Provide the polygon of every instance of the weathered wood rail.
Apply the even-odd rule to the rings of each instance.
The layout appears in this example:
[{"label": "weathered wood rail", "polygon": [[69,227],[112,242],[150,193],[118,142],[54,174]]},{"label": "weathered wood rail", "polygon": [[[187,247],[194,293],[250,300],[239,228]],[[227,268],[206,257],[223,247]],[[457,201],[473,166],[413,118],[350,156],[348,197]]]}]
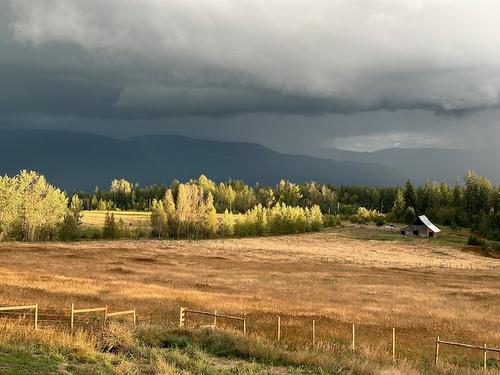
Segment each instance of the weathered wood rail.
[{"label": "weathered wood rail", "polygon": [[2,306],[0,307],[0,311],[6,312],[21,311],[26,311],[33,310],[34,318],[34,329],[38,329],[38,304],[33,304],[35,305],[14,306]]},{"label": "weathered wood rail", "polygon": [[218,318],[224,318],[232,320],[241,321],[243,324],[242,330],[245,335],[247,333],[246,314],[243,317],[225,314],[218,313],[217,311],[211,312],[190,309],[182,307],[181,306],[179,316],[179,327],[185,327],[186,315],[188,313],[213,317],[213,326],[216,327]]},{"label": "weathered wood rail", "polygon": [[439,360],[439,356],[440,344],[445,345],[480,350],[483,352],[483,368],[486,369],[487,367],[487,352],[495,352],[500,353],[500,349],[496,348],[487,347],[486,343],[482,346],[463,343],[448,341],[441,340],[438,335],[436,340],[435,355],[435,365],[437,365]]},{"label": "weathered wood rail", "polygon": [[[68,322],[72,332],[75,326],[75,316],[80,314],[85,316],[93,313],[94,317],[102,315],[102,324],[98,324],[98,327],[105,327],[110,318],[131,317],[134,328],[139,323],[139,319],[135,309],[121,311],[109,312],[107,306],[75,309],[75,305],[71,304],[71,310],[59,309],[52,309],[40,310],[38,304],[18,305],[8,306],[0,305],[0,322],[2,315],[8,320],[25,320],[33,318],[33,329],[39,329],[39,322],[61,323],[68,328]],[[443,360],[440,351],[443,346],[459,347],[483,352],[482,361],[482,366],[485,370],[488,366],[488,352],[495,353],[500,353],[500,348],[491,347],[486,344],[478,345],[442,340],[438,335],[435,343],[434,364],[438,365]],[[240,316],[223,313],[199,310],[180,307],[179,316],[179,327],[185,327],[187,314],[213,317],[213,328],[217,327],[219,319],[227,319],[242,323],[242,332],[247,335],[247,315]],[[310,335],[308,340],[314,348],[318,345],[318,320],[312,319],[311,331],[306,328]],[[353,324],[349,326],[350,336],[350,348],[353,352],[357,352],[357,341],[358,327]],[[396,336],[396,328],[392,327],[391,346],[387,353],[396,361],[396,351],[397,347]],[[170,321],[165,314],[150,314],[150,325],[154,316],[160,316],[160,324],[168,325],[175,321],[176,317],[170,316]],[[275,336],[276,341],[280,342],[282,338],[282,317],[277,316]],[[489,360],[493,367],[498,359],[494,356]],[[147,315],[140,320],[143,324],[148,322]],[[359,332],[364,333],[363,328]],[[101,323],[100,319],[95,322]]]}]

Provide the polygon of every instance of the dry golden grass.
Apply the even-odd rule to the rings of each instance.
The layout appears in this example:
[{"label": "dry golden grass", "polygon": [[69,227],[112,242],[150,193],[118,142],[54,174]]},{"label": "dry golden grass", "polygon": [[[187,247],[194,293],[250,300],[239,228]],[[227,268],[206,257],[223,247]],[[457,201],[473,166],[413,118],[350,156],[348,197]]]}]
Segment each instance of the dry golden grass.
[{"label": "dry golden grass", "polygon": [[[193,241],[131,241],[27,244],[23,243],[0,243],[0,304],[39,303],[43,307],[68,308],[73,301],[77,307],[106,305],[113,311],[135,307],[141,317],[153,312],[165,312],[169,321],[176,322],[179,305],[249,315],[248,332],[273,338],[275,334],[275,320],[278,313],[282,318],[283,341],[287,345],[306,345],[310,337],[310,323],[313,318],[317,319],[318,339],[323,346],[344,345],[349,338],[351,322],[357,324],[358,341],[366,350],[387,351],[390,345],[391,329],[394,325],[397,330],[400,357],[414,359],[417,355],[431,359],[435,337],[438,333],[442,338],[500,347],[500,272],[497,259],[483,257],[468,249],[447,246],[429,240],[399,241],[358,240],[346,237],[341,230],[335,229],[316,234],[240,239]],[[480,364],[481,353],[442,348],[444,360],[463,364],[464,358],[474,365]],[[442,262],[458,267],[468,265],[484,269],[426,268],[425,264]],[[329,261],[325,257],[363,261],[375,260],[375,265],[346,264]],[[397,265],[408,260],[413,266]]]},{"label": "dry golden grass", "polygon": [[[109,213],[113,213],[117,222],[123,219],[124,225],[127,228],[133,229],[140,228],[148,228],[151,226],[150,221],[150,212],[134,211],[109,211]],[[101,228],[103,227],[107,211],[83,211],[82,223],[84,227],[92,227]]]}]

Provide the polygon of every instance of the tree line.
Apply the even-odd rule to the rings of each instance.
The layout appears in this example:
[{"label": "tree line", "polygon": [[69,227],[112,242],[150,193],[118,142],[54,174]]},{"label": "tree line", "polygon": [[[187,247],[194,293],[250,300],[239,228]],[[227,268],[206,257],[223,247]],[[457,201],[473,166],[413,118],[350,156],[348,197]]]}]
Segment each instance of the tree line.
[{"label": "tree line", "polygon": [[[381,225],[385,222],[411,222],[419,215],[424,214],[437,224],[470,228],[479,235],[494,240],[500,240],[500,187],[492,185],[488,179],[468,170],[462,182],[458,181],[452,186],[444,182],[427,182],[421,186],[415,186],[408,180],[404,186],[379,188],[360,186],[336,186],[311,182],[299,184],[282,180],[276,186],[250,185],[238,180],[216,183],[204,176],[184,183],[175,180],[168,186],[164,185],[141,187],[123,179],[113,180],[107,190],[96,189],[92,193],[78,192],[69,199],[64,192],[48,183],[43,176],[31,171],[22,171],[14,177],[0,177],[0,240],[7,238],[29,241],[59,239],[77,239],[81,220],[81,211],[85,209],[112,210],[142,210],[151,212],[151,222],[154,236],[164,238],[205,238],[235,235],[239,236],[281,233],[292,233],[317,230],[320,215],[323,221],[321,225],[335,225],[340,218],[358,222],[372,221]],[[108,216],[109,227],[113,228],[114,217]]]},{"label": "tree line", "polygon": [[[258,205],[268,209],[280,205],[307,208],[317,205],[323,214],[339,215],[344,219],[361,222],[372,221],[381,224],[385,222],[396,222],[411,223],[419,215],[424,214],[437,224],[448,225],[453,228],[462,227],[471,228],[475,233],[493,240],[500,240],[500,186],[495,186],[485,177],[479,176],[472,171],[467,171],[462,181],[456,181],[454,185],[443,182],[428,181],[420,186],[414,186],[409,179],[404,186],[381,187],[333,185],[310,182],[299,184],[282,180],[276,186],[267,186],[259,184],[249,185],[240,180],[232,180],[217,184],[204,176],[188,183],[195,185],[205,194],[211,194],[216,212],[245,213]],[[108,208],[151,210],[153,201],[161,201],[169,189],[175,200],[181,183],[175,179],[169,186],[153,186],[142,188],[136,184],[132,184],[124,180],[114,180],[108,191],[96,189],[93,193],[84,193],[78,194],[90,208]]]},{"label": "tree line", "polygon": [[[223,213],[226,209],[234,213],[243,213],[259,204],[268,208],[279,203],[284,203],[291,206],[310,207],[316,203],[324,213],[339,214],[347,214],[354,213],[359,206],[385,213],[391,211],[398,186],[378,188],[366,186],[337,186],[313,182],[298,184],[289,181],[281,180],[276,186],[269,186],[260,184],[250,185],[240,180],[231,180],[217,184],[203,175],[198,179],[189,181],[198,185],[205,191],[210,191],[214,198],[214,204],[218,213]],[[132,183],[124,179],[114,179],[108,189],[95,188],[93,192],[80,191],[75,193],[81,199],[86,210],[97,210],[101,211],[114,210],[151,211],[153,200],[161,200],[169,188],[175,196],[180,184],[179,180],[174,180],[168,185],[162,184],[143,187],[136,183]]]}]

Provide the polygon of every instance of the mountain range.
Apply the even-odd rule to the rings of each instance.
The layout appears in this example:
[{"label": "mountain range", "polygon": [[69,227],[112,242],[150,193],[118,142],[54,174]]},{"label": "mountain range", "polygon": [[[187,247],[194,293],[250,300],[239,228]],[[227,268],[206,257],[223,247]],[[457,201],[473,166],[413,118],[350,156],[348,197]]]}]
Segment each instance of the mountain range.
[{"label": "mountain range", "polygon": [[215,181],[226,181],[230,179],[241,179],[250,184],[258,183],[274,185],[281,179],[287,179],[298,183],[311,180],[338,185],[343,184],[354,184],[380,186],[387,186],[403,183],[406,177],[394,168],[371,162],[346,160],[339,161],[324,157],[278,153],[259,144],[205,140],[173,135],[141,136],[123,140],[92,134],[53,130],[27,130],[0,130],[0,174],[14,175],[22,169],[35,170],[45,175],[51,183],[68,191],[93,190],[96,186],[107,188],[113,178],[122,178],[145,185],[162,183],[169,184],[174,178],[184,181],[204,174]]},{"label": "mountain range", "polygon": [[333,159],[338,161],[369,162],[381,165],[395,169],[398,173],[410,179],[417,184],[423,184],[426,180],[437,181],[445,181],[452,184],[458,179],[462,179],[468,169],[474,170],[477,174],[485,176],[496,184],[500,183],[500,151],[492,149],[474,150],[469,150],[434,148],[393,148],[370,152],[360,152],[348,151],[330,148],[324,148],[308,153],[314,156]]}]

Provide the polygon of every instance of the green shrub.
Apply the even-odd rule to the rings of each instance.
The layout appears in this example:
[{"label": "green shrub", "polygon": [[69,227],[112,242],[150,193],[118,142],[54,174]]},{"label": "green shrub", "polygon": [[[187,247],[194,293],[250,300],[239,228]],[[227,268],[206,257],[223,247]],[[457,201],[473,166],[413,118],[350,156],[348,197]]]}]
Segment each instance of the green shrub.
[{"label": "green shrub", "polygon": [[119,237],[119,231],[114,215],[114,213],[109,214],[109,212],[106,213],[106,214],[103,231],[103,238],[108,239],[115,239]]},{"label": "green shrub", "polygon": [[380,227],[384,225],[385,223],[385,219],[383,215],[378,215],[375,219],[375,224]]},{"label": "green shrub", "polygon": [[478,235],[472,234],[474,235],[469,236],[467,243],[468,245],[475,246],[485,246],[485,241],[477,236]]},{"label": "green shrub", "polygon": [[176,348],[183,349],[188,346],[188,342],[192,339],[191,335],[186,332],[180,330],[178,331],[170,331],[162,329],[158,329],[158,327],[142,327],[137,329],[136,333],[136,337],[137,341],[141,344],[149,347],[166,348]]},{"label": "green shrub", "polygon": [[77,222],[71,214],[67,214],[64,218],[59,230],[59,239],[63,241],[74,241],[78,240],[80,236],[80,232],[79,227]]},{"label": "green shrub", "polygon": [[334,227],[340,225],[341,221],[339,216],[336,215],[326,214],[324,215],[323,216],[323,226],[326,227]]},{"label": "green shrub", "polygon": [[416,219],[416,215],[414,210],[413,207],[408,207],[404,212],[403,217],[404,223],[408,224],[412,224]]}]

